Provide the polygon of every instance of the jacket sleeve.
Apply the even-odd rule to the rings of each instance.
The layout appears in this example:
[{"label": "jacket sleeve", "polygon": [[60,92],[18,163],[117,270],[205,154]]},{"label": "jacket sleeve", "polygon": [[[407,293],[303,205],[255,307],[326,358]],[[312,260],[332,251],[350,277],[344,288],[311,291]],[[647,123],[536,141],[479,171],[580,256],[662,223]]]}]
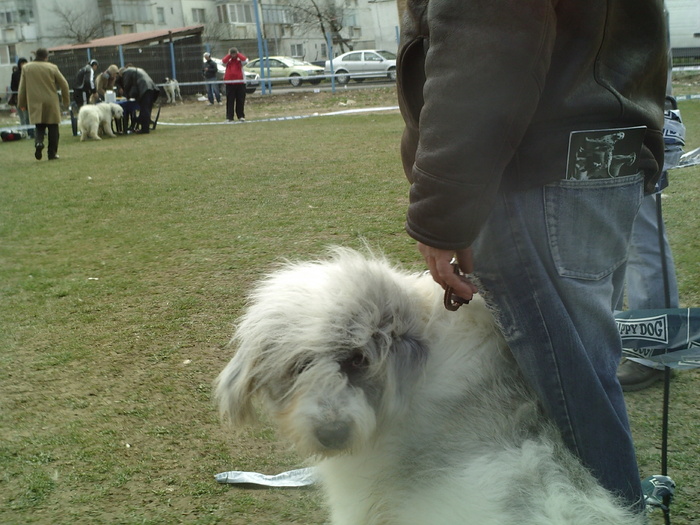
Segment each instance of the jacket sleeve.
[{"label": "jacket sleeve", "polygon": [[556,28],[553,0],[491,0],[487,1],[433,0],[428,3],[427,15],[429,42],[425,56],[425,80],[414,164],[406,167],[411,185],[406,229],[412,237],[430,246],[445,249],[458,249],[471,245],[492,207],[504,171],[525,132],[537,106],[549,66]]},{"label": "jacket sleeve", "polygon": [[62,105],[67,108],[70,104],[70,88],[68,82],[58,68],[56,68],[55,78],[55,82],[58,87],[61,91]]},{"label": "jacket sleeve", "polygon": [[229,54],[228,54],[222,58],[222,62],[223,64],[227,64],[233,57]]}]

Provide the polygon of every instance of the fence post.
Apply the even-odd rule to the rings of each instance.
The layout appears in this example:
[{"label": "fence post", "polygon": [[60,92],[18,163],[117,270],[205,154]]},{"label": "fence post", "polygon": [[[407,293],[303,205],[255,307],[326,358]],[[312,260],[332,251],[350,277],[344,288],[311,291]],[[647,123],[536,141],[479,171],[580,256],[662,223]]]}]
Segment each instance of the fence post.
[{"label": "fence post", "polygon": [[175,57],[174,46],[174,42],[171,40],[169,44],[170,53],[171,65],[171,71],[172,77],[171,75],[172,80],[177,78],[176,73],[176,66]]},{"label": "fence post", "polygon": [[[261,29],[260,20],[259,5],[258,0],[253,0],[255,18],[257,39],[258,50],[259,56],[259,63],[262,64],[263,56],[263,47]],[[261,79],[261,92],[263,95],[266,94],[266,89],[263,77]]]},{"label": "fence post", "polygon": [[336,93],[335,84],[335,75],[333,65],[333,52],[332,41],[331,37],[330,32],[326,32],[326,39],[329,58],[330,70],[331,79],[332,93]]}]

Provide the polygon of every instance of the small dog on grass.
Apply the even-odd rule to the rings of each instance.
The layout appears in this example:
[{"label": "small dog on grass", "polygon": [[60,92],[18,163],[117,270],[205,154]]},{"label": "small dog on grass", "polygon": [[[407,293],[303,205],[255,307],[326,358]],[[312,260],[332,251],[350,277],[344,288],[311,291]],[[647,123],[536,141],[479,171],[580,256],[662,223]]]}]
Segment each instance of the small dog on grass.
[{"label": "small dog on grass", "polygon": [[641,525],[643,520],[620,506],[613,496],[603,489],[564,445],[555,427],[543,415],[533,392],[526,385],[489,310],[479,297],[455,313],[444,309],[442,289],[427,275],[414,275],[398,270],[382,259],[338,247],[330,259],[303,263],[290,263],[268,276],[254,289],[231,343],[237,352],[215,381],[215,394],[222,417],[238,428],[257,420],[253,400],[259,400],[283,436],[289,439],[300,454],[316,464],[335,525]]},{"label": "small dog on grass", "polygon": [[115,103],[109,103],[105,102],[97,104],[88,104],[81,106],[78,116],[78,129],[81,134],[81,141],[91,138],[97,140],[101,140],[100,133],[111,137],[115,137],[111,127],[113,119],[123,119],[123,110],[121,106]]},{"label": "small dog on grass", "polygon": [[167,103],[176,104],[176,99],[179,99],[182,104],[183,101],[180,92],[179,84],[177,80],[166,77],[165,82],[163,86],[167,99]]}]

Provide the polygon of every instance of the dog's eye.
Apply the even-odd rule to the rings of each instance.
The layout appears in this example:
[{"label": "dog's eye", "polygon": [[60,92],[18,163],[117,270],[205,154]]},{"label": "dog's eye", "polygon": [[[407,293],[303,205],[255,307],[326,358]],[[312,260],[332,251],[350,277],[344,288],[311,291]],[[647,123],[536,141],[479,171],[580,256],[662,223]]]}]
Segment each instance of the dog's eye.
[{"label": "dog's eye", "polygon": [[354,368],[358,369],[365,368],[369,366],[369,362],[367,358],[364,354],[360,352],[356,352],[351,358],[351,364]]},{"label": "dog's eye", "polygon": [[353,374],[361,371],[367,368],[370,364],[368,358],[360,351],[358,350],[353,352],[350,356],[340,363],[341,371],[347,375]]}]

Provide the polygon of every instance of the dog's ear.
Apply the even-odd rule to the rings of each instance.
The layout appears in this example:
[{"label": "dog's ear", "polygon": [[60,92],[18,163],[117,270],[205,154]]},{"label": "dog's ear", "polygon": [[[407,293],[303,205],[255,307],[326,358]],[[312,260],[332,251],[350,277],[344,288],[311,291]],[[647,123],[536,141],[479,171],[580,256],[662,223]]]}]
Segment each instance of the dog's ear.
[{"label": "dog's ear", "polygon": [[240,428],[246,425],[254,424],[258,419],[252,402],[255,386],[250,364],[238,354],[227,365],[214,382],[214,397],[218,406],[221,419],[230,422],[234,428]]}]

